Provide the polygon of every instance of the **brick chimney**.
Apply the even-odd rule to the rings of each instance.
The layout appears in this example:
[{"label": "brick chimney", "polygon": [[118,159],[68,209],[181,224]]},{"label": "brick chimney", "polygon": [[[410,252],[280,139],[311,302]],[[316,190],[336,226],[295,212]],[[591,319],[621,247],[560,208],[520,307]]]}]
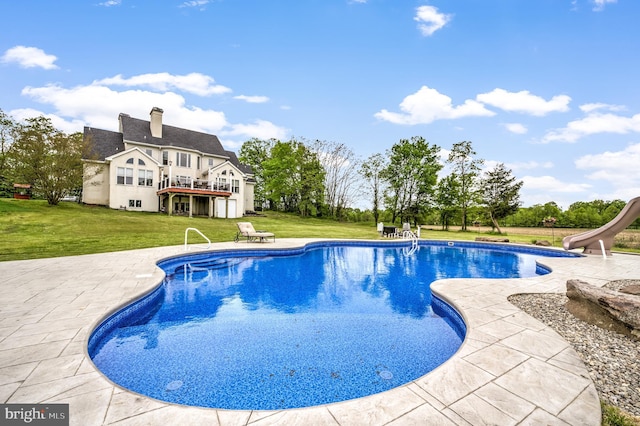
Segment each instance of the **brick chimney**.
[{"label": "brick chimney", "polygon": [[162,138],[162,120],[163,110],[157,107],[153,107],[150,113],[150,123],[151,137]]}]

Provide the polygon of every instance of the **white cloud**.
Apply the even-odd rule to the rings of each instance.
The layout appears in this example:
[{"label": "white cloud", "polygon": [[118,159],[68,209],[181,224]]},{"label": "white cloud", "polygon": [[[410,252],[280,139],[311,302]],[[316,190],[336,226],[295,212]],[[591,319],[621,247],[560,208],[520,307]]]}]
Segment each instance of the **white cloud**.
[{"label": "white cloud", "polygon": [[548,161],[541,163],[531,160],[533,161],[523,162],[511,163],[505,164],[506,167],[512,169],[515,173],[515,171],[524,170],[547,169],[553,168],[553,163]]},{"label": "white cloud", "polygon": [[118,85],[128,87],[147,87],[156,90],[166,91],[175,89],[202,96],[218,95],[231,92],[231,89],[221,85],[217,85],[212,77],[199,73],[192,73],[184,75],[173,75],[165,72],[163,73],[152,73],[133,76],[129,78],[124,78],[121,74],[93,82],[94,85]]},{"label": "white cloud", "polygon": [[263,120],[257,120],[253,123],[249,124],[237,124],[231,125],[229,130],[222,131],[221,136],[242,136],[250,138],[253,137],[266,140],[271,138],[280,139],[284,139],[289,132],[289,130],[275,125],[269,121]]},{"label": "white cloud", "polygon": [[614,152],[608,151],[598,154],[593,154],[582,156],[575,161],[576,168],[580,170],[584,170],[588,172],[587,178],[595,182],[607,182],[612,190],[608,193],[595,195],[595,198],[606,199],[610,200],[617,199],[627,200],[636,197],[640,194],[640,176],[637,172],[640,161],[640,143],[628,145],[624,150]]},{"label": "white cloud", "polygon": [[477,95],[476,100],[483,103],[511,112],[516,112],[534,115],[535,116],[543,116],[551,112],[564,112],[569,110],[568,105],[571,99],[568,95],[558,95],[547,101],[540,96],[532,95],[529,91],[509,92],[503,89],[497,88],[490,92]]},{"label": "white cloud", "polygon": [[[123,81],[119,77],[94,82],[90,85],[68,88],[54,84],[41,87],[24,87],[22,94],[40,103],[53,106],[55,114],[48,115],[56,127],[68,133],[82,130],[84,125],[114,131],[118,128],[117,116],[121,113],[127,113],[133,117],[148,120],[151,108],[156,106],[164,109],[163,122],[170,125],[213,134],[263,138],[282,137],[289,131],[266,120],[258,120],[251,124],[229,123],[223,111],[187,106],[185,98],[179,93],[161,90],[157,92],[135,88],[119,91],[104,83],[113,81],[117,84]],[[184,92],[194,92],[194,85],[188,84],[178,76],[169,76],[159,81],[170,82],[173,89],[182,88]],[[140,81],[142,86],[163,87],[157,80],[152,84],[138,76],[125,81],[127,85],[133,85],[133,81]],[[24,111],[18,110],[11,113],[15,117],[35,117],[43,114],[38,111]],[[214,80],[199,74],[196,80],[208,82]],[[196,86],[200,88],[196,91],[208,92],[206,86]]]},{"label": "white cloud", "polygon": [[504,123],[503,126],[510,132],[516,134],[525,134],[529,131],[528,130],[525,126],[519,123]]},{"label": "white cloud", "polygon": [[593,10],[594,11],[600,11],[604,10],[605,5],[608,4],[613,4],[617,3],[617,0],[593,0],[594,5]]},{"label": "white cloud", "polygon": [[438,30],[444,27],[452,19],[452,15],[440,13],[437,8],[433,6],[424,5],[418,7],[416,10],[416,14],[414,20],[418,22],[418,28],[423,36],[430,36]]},{"label": "white cloud", "polygon": [[31,98],[40,103],[52,105],[55,109],[57,115],[77,119],[89,126],[112,130],[117,130],[117,119],[119,112],[127,113],[136,118],[148,119],[151,108],[155,106],[161,107],[165,111],[164,118],[165,123],[170,124],[174,123],[190,129],[215,133],[227,125],[223,112],[210,111],[206,118],[196,109],[186,109],[184,97],[176,93],[170,92],[159,93],[141,90],[128,90],[119,92],[105,86],[93,84],[86,86],[77,86],[69,89],[58,85],[50,85],[42,87],[24,87],[22,94]]},{"label": "white cloud", "polygon": [[593,154],[582,156],[575,161],[575,164],[578,169],[589,170],[596,170],[591,178],[617,182],[624,185],[630,181],[635,181],[640,184],[640,174],[637,173],[640,162],[640,143],[630,145],[622,151],[613,152],[608,151],[598,154]]},{"label": "white cloud", "polygon": [[67,134],[75,133],[82,130],[85,123],[78,119],[65,120],[65,119],[55,114],[47,114],[31,108],[22,108],[10,111],[9,115],[19,122],[23,122],[27,119],[42,116],[51,120],[52,125],[57,129]]},{"label": "white cloud", "polygon": [[265,103],[269,101],[269,98],[265,96],[256,96],[238,95],[240,96],[235,96],[234,99],[241,100],[245,101],[249,103]]},{"label": "white cloud", "polygon": [[608,104],[602,103],[590,103],[582,105],[579,107],[583,112],[588,113],[598,110],[606,110],[614,112],[622,111],[626,110],[626,106]]},{"label": "white cloud", "polygon": [[384,109],[374,115],[378,119],[396,124],[404,124],[408,125],[423,124],[427,124],[439,119],[454,119],[471,116],[493,116],[495,113],[487,109],[480,103],[473,100],[467,100],[461,105],[453,106],[451,98],[440,93],[436,90],[423,85],[416,93],[406,96],[400,105],[401,113],[395,113]]},{"label": "white cloud", "polygon": [[525,176],[521,179],[524,183],[523,188],[530,190],[538,190],[553,193],[574,193],[585,192],[591,188],[591,184],[581,183],[571,183],[563,182],[553,176],[547,176]]},{"label": "white cloud", "polygon": [[121,0],[109,0],[104,2],[98,3],[98,5],[108,7],[117,6],[121,4]]},{"label": "white cloud", "polygon": [[599,113],[595,112],[589,114],[584,118],[570,122],[563,128],[551,130],[541,138],[543,143],[547,143],[556,141],[572,143],[583,137],[600,133],[605,133],[626,134],[632,132],[640,132],[640,113],[630,117],[626,117],[609,113]]},{"label": "white cloud", "polygon": [[553,201],[557,203],[561,208],[567,208],[574,202],[580,199],[584,200],[590,198],[592,186],[586,183],[577,183],[565,182],[553,176],[528,176],[521,177],[523,184],[521,192],[521,198],[524,207],[528,207],[537,204],[544,204]]},{"label": "white cloud", "polygon": [[5,63],[16,63],[23,68],[33,68],[38,67],[49,70],[60,68],[53,63],[57,60],[57,57],[53,55],[47,54],[41,49],[33,47],[20,46],[16,46],[7,50],[0,60]]},{"label": "white cloud", "polygon": [[194,7],[198,8],[199,6],[202,10],[210,1],[208,0],[194,0],[190,1],[186,1],[179,6],[181,8]]}]

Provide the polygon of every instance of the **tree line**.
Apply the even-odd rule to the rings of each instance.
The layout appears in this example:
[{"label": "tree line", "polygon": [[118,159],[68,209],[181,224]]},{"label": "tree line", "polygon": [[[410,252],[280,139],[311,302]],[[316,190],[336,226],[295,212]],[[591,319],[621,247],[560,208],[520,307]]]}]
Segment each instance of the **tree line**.
[{"label": "tree line", "polygon": [[[520,206],[519,192],[522,185],[502,163],[481,175],[482,159],[478,159],[470,141],[464,141],[454,144],[446,161],[451,173],[443,177],[439,177],[444,166],[440,160],[441,147],[427,142],[422,136],[415,136],[410,139],[402,139],[385,152],[372,155],[365,160],[361,160],[344,144],[317,140],[313,141],[294,138],[288,141],[251,139],[243,144],[239,153],[240,161],[252,167],[256,178],[255,197],[257,210],[268,209],[299,213],[303,215],[325,216],[340,220],[371,220],[376,223],[382,220],[394,223],[422,224],[437,211],[440,222],[446,230],[456,218],[460,218],[463,231],[467,228],[469,212],[472,207],[482,206],[492,226],[500,232],[500,221],[517,211]],[[357,197],[363,195],[372,207],[363,214],[352,206]]]},{"label": "tree line", "polygon": [[[626,204],[622,200],[573,203],[565,213],[554,202],[525,208],[521,207],[520,192],[522,184],[502,162],[483,172],[484,160],[478,157],[470,141],[454,143],[444,161],[440,158],[441,147],[430,143],[419,135],[408,139],[401,139],[383,153],[376,153],[363,160],[342,143],[292,138],[288,141],[251,139],[242,144],[238,156],[241,162],[252,167],[255,180],[255,209],[291,212],[304,216],[322,217],[345,221],[361,221],[436,225],[446,230],[455,225],[465,230],[472,225],[488,225],[500,234],[502,226],[516,226],[599,227],[614,218]],[[91,141],[84,141],[81,133],[66,134],[56,129],[49,119],[41,116],[18,122],[0,110],[0,196],[10,197],[13,193],[13,183],[30,183],[35,198],[42,198],[54,205],[67,195],[79,195],[82,187],[83,172],[82,161],[91,151]],[[370,207],[363,209],[352,207],[363,200]],[[632,226],[640,227],[640,218]]]}]

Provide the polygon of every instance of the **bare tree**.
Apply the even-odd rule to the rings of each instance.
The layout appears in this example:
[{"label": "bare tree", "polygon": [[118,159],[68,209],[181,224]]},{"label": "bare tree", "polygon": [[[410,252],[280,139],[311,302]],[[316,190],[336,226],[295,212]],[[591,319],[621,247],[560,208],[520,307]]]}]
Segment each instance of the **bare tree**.
[{"label": "bare tree", "polygon": [[311,150],[316,153],[325,171],[325,202],[329,209],[330,215],[341,220],[345,208],[349,207],[353,202],[361,183],[358,173],[360,161],[349,147],[341,143],[331,142],[317,140],[311,145]]},{"label": "bare tree", "polygon": [[377,223],[379,219],[381,202],[384,189],[383,185],[384,181],[382,177],[383,170],[388,167],[388,162],[382,154],[378,153],[369,157],[361,164],[360,173],[364,178],[366,183],[366,190],[371,197],[372,203],[372,210],[374,218],[374,222]]}]

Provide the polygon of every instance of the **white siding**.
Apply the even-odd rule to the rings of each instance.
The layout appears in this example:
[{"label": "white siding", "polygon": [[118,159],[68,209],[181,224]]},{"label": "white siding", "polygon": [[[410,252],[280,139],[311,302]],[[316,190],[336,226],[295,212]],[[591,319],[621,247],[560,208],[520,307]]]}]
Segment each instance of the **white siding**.
[{"label": "white siding", "polygon": [[85,180],[83,180],[83,187],[82,202],[87,204],[96,205],[108,205],[109,201],[109,166],[105,164],[85,163],[83,166]]}]

